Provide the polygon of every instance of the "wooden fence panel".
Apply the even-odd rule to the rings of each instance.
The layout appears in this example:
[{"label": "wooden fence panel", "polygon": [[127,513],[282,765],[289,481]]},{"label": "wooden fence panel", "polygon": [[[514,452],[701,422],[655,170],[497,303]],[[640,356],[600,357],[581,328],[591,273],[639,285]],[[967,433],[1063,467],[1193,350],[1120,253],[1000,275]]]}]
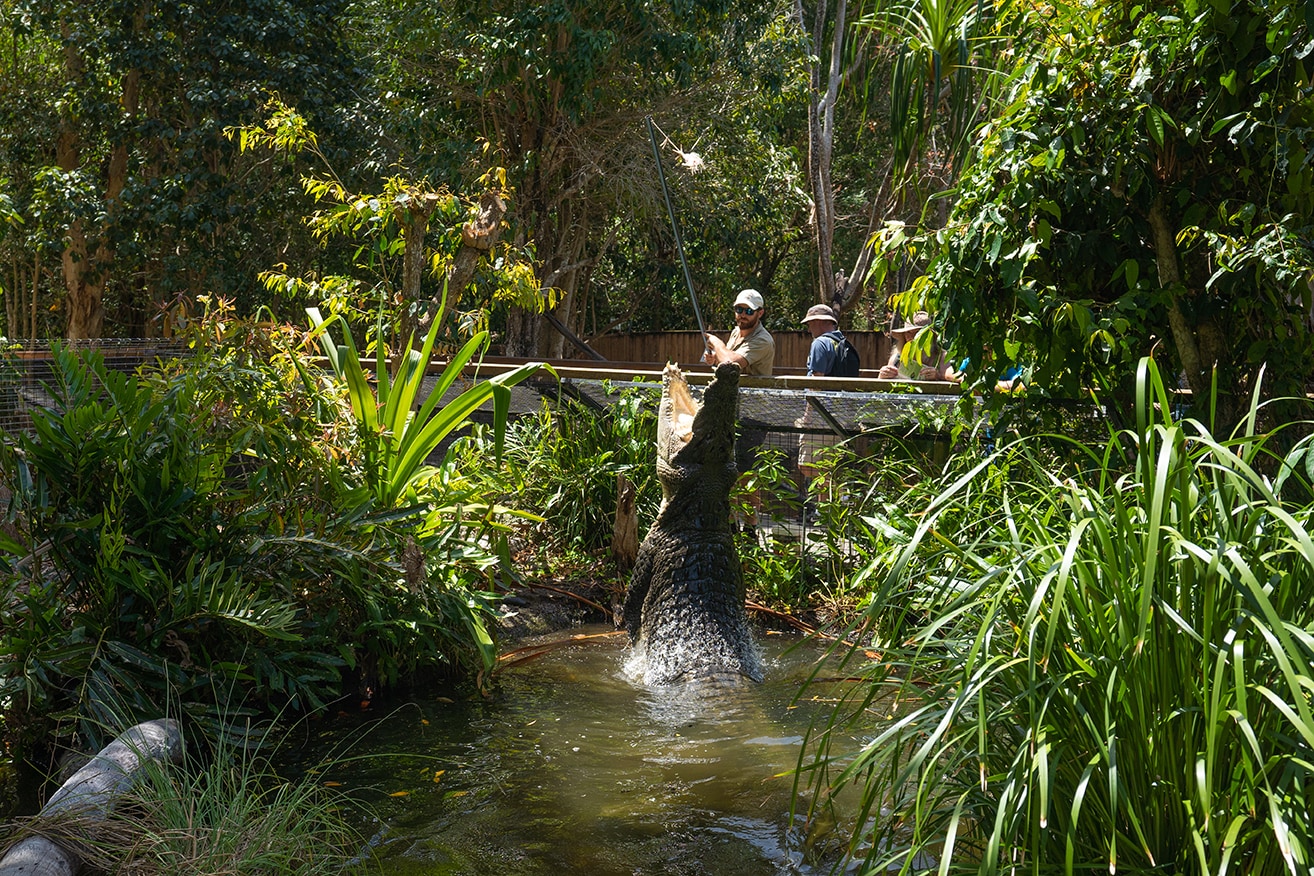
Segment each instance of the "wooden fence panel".
[{"label": "wooden fence panel", "polygon": [[[667,360],[690,365],[701,360],[703,345],[700,333],[695,330],[645,333],[610,334],[591,340],[589,345],[610,361],[664,364]],[[806,361],[812,338],[807,331],[788,332],[772,332],[776,345],[776,370],[801,371],[806,370]],[[875,370],[888,360],[890,345],[888,335],[878,331],[851,331],[844,334],[858,351],[863,370]]]}]

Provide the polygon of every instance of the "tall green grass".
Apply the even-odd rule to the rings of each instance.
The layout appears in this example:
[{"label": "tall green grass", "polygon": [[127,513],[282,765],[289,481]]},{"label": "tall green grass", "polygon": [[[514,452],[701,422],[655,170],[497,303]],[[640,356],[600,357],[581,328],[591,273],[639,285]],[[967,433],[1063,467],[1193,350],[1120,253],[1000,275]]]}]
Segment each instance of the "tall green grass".
[{"label": "tall green grass", "polygon": [[223,735],[190,747],[182,764],[145,759],[130,790],[117,798],[107,818],[92,817],[73,810],[0,824],[0,848],[35,832],[76,851],[87,871],[138,876],[239,874],[267,876],[295,873],[305,876],[331,876],[372,870],[368,844],[352,825],[365,822],[368,814],[360,804],[307,776],[293,782],[282,777],[263,752],[279,747],[285,740],[270,737],[270,730],[250,728],[248,738],[238,741]]},{"label": "tall green grass", "polygon": [[[850,850],[868,872],[1133,872],[1252,873],[1309,872],[1314,799],[1314,539],[1311,524],[1314,459],[1308,438],[1279,454],[1275,434],[1255,434],[1251,427],[1220,441],[1200,421],[1173,422],[1163,380],[1148,360],[1138,369],[1137,425],[1088,452],[1085,474],[1056,472],[1025,445],[1015,445],[946,481],[898,546],[862,573],[875,587],[868,620],[895,637],[880,643],[882,658],[864,665],[868,680],[810,741],[806,770],[818,805],[840,790],[856,788],[861,801]],[[869,723],[873,710],[886,720],[855,754],[838,754],[859,716]],[[888,540],[890,523],[874,514],[867,523]]]}]

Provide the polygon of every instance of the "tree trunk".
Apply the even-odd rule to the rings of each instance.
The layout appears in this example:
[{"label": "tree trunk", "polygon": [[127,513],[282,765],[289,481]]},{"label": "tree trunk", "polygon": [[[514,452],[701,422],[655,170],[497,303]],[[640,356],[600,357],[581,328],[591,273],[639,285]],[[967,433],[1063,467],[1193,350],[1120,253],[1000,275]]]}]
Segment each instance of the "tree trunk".
[{"label": "tree trunk", "polygon": [[833,298],[830,304],[837,314],[843,313],[857,303],[866,292],[866,283],[876,252],[872,240],[883,220],[899,207],[889,189],[890,177],[888,172],[883,175],[881,187],[871,199],[868,208],[868,220],[862,244],[852,269],[846,277],[842,272],[836,275]]},{"label": "tree trunk", "polygon": [[837,274],[831,305],[837,315],[848,309],[860,299],[865,289],[866,280],[875,250],[870,242],[871,230],[859,251],[855,264],[849,275]]},{"label": "tree trunk", "polygon": [[100,337],[103,330],[103,282],[94,279],[93,266],[89,263],[87,240],[83,221],[79,218],[70,225],[62,260],[67,294],[67,317],[65,337],[70,340],[88,339]]},{"label": "tree trunk", "polygon": [[7,336],[13,338],[21,336],[17,328],[18,315],[21,304],[20,296],[26,284],[20,273],[18,258],[14,256],[11,261],[11,277],[10,292],[4,296],[6,319],[5,327]]},{"label": "tree trunk", "polygon": [[37,338],[38,294],[39,293],[42,274],[42,261],[39,251],[34,257],[34,263],[30,298],[28,302],[28,325],[26,337],[31,338]]},{"label": "tree trunk", "polygon": [[[130,132],[119,133],[111,151],[108,164],[103,209],[106,219],[97,229],[95,248],[93,255],[86,221],[81,217],[74,218],[69,224],[62,262],[67,295],[66,337],[71,340],[102,337],[104,329],[103,297],[109,269],[115,257],[110,234],[118,200],[126,186]],[[60,169],[70,173],[80,168],[82,142],[76,119],[67,111],[61,115],[59,136],[56,147],[56,159]],[[80,89],[85,75],[85,64],[65,19],[60,26],[65,43],[64,52],[65,75],[72,88]],[[137,112],[141,72],[133,68],[125,73],[121,106],[127,120],[131,120]],[[139,10],[133,28],[142,27],[142,15]]]},{"label": "tree trunk", "polygon": [[[67,294],[67,312],[66,337],[72,340],[99,336],[103,321],[100,285],[90,281],[91,272],[84,219],[78,217],[71,221],[67,230],[65,247],[62,256],[62,265]],[[60,116],[60,131],[56,146],[56,161],[61,170],[70,173],[79,169],[81,158],[81,143],[76,121],[67,109]],[[61,26],[64,42],[64,60],[65,74],[71,87],[80,88],[85,70],[84,62],[74,41],[66,19]]]},{"label": "tree trunk", "polygon": [[[537,242],[540,246],[539,284],[542,289],[557,289],[559,293],[552,315],[573,331],[578,327],[578,297],[575,293],[582,272],[596,261],[597,255],[587,255],[590,217],[586,204],[581,213],[577,200],[569,197],[560,197],[544,202],[545,207],[534,215],[533,226],[541,231]],[[544,328],[545,319],[540,313],[513,306],[508,320],[506,356],[560,358],[564,353],[565,337],[554,329]],[[569,188],[567,192],[579,190],[583,186],[578,184]]]},{"label": "tree trunk", "polygon": [[[541,290],[552,288],[552,269],[556,263],[554,256],[559,242],[558,223],[562,218],[549,212],[540,185],[541,169],[539,174],[532,178],[535,184],[532,191],[528,186],[523,190],[519,199],[517,245],[525,246],[525,229],[532,228],[535,233],[534,243],[538,257],[536,280]],[[544,320],[540,311],[513,305],[509,306],[504,352],[506,356],[536,358],[543,356],[541,346],[545,341]],[[569,210],[567,203],[562,210]],[[537,209],[532,205],[543,205]]]},{"label": "tree trunk", "polygon": [[[538,354],[538,345],[543,321],[537,313],[512,304],[508,309],[504,356],[535,358]],[[515,241],[517,248],[522,248],[525,244],[523,225],[517,233]]]},{"label": "tree trunk", "polygon": [[465,224],[462,229],[462,242],[447,276],[448,294],[458,301],[472,281],[480,258],[490,252],[499,240],[502,230],[502,221],[506,211],[506,204],[497,192],[487,192],[481,197],[479,213],[475,218]]},{"label": "tree trunk", "polygon": [[510,306],[507,321],[507,334],[504,353],[508,356],[533,358],[538,356],[539,338],[541,334],[542,320],[538,313],[516,306]]},{"label": "tree trunk", "polygon": [[619,570],[623,573],[632,570],[637,557],[639,543],[638,536],[638,522],[635,504],[636,486],[622,473],[617,473],[617,503],[614,518],[611,552]]},{"label": "tree trunk", "polygon": [[[580,325],[578,287],[583,270],[591,262],[584,257],[589,231],[589,218],[587,209],[577,218],[573,209],[568,212],[569,232],[557,260],[556,269],[544,285],[555,285],[561,292],[554,314],[561,323],[572,331],[578,332]],[[559,331],[552,331],[546,339],[546,345],[542,351],[548,358],[564,358],[567,337]]]},{"label": "tree trunk", "polygon": [[[116,257],[112,235],[113,230],[120,220],[118,215],[121,197],[127,185],[129,169],[129,151],[134,132],[133,127],[139,110],[141,70],[133,67],[123,76],[121,103],[123,113],[121,129],[111,150],[104,203],[105,220],[101,223],[99,238],[93,264],[97,287],[95,308],[101,312],[93,318],[96,324],[87,326],[90,332],[86,337],[99,337],[103,332],[104,315],[101,301],[111,267]],[[144,26],[145,9],[139,5],[133,21],[134,36],[139,35]],[[144,307],[133,307],[128,320],[129,324],[147,322]]]},{"label": "tree trunk", "polygon": [[1167,292],[1169,325],[1173,343],[1190,389],[1196,401],[1199,414],[1208,410],[1201,406],[1213,404],[1218,420],[1210,424],[1211,428],[1227,430],[1236,421],[1238,388],[1219,384],[1217,398],[1213,397],[1213,369],[1221,362],[1227,340],[1215,321],[1196,313],[1193,325],[1182,307],[1182,297],[1186,292],[1176,248],[1176,230],[1166,215],[1161,194],[1156,194],[1148,214],[1160,285]]},{"label": "tree trunk", "polygon": [[[419,341],[426,335],[435,321],[441,322],[446,305],[459,301],[472,280],[480,258],[486,255],[496,244],[500,236],[506,204],[497,192],[487,192],[481,197],[479,214],[463,226],[461,243],[445,278],[445,290],[440,290],[439,295],[422,300],[421,291],[426,256],[424,243],[428,222],[440,198],[435,194],[413,194],[408,205],[399,218],[402,223],[405,246],[403,262],[403,305],[399,331],[400,337]],[[394,370],[401,361],[399,356],[394,363]]]},{"label": "tree trunk", "polygon": [[1160,285],[1167,292],[1169,324],[1174,343],[1191,389],[1198,393],[1208,388],[1205,369],[1213,364],[1202,362],[1194,333],[1181,306],[1180,297],[1184,290],[1175,242],[1176,235],[1163,210],[1162,195],[1157,193],[1148,214]]},{"label": "tree trunk", "polygon": [[420,299],[425,262],[425,240],[429,219],[439,200],[438,194],[411,189],[406,194],[406,201],[398,207],[395,215],[402,228],[404,246],[403,255],[402,298],[397,338],[395,339],[392,369],[394,376],[417,339],[422,310],[427,310],[427,303]]},{"label": "tree trunk", "polygon": [[[829,303],[836,301],[836,282],[832,257],[835,226],[834,193],[831,174],[833,155],[835,105],[837,101],[842,72],[841,67],[847,0],[838,0],[830,47],[829,66],[823,93],[820,60],[811,66],[808,114],[809,146],[808,168],[813,210],[814,241],[817,245],[819,300]],[[814,57],[821,58],[828,7],[826,0],[817,0],[810,51]],[[802,0],[795,0],[795,13],[800,29],[804,28],[804,13]]]}]

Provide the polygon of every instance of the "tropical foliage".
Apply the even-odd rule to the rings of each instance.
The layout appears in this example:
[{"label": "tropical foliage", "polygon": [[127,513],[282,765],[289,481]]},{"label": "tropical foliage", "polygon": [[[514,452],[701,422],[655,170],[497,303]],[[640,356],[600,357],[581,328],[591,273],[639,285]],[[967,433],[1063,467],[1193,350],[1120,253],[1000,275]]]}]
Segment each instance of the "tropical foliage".
[{"label": "tropical foliage", "polygon": [[[964,163],[972,131],[979,122],[994,80],[990,75],[995,53],[1006,45],[996,31],[995,2],[964,0],[820,0],[794,3],[790,19],[805,56],[806,80],[801,89],[806,111],[806,172],[813,215],[810,224],[816,248],[816,299],[843,311],[856,304],[865,293],[875,253],[873,232],[895,217],[940,219],[940,212],[929,209],[949,193]],[[835,271],[833,247],[860,232],[852,269]],[[868,303],[867,314],[882,313],[884,300]]]},{"label": "tropical foliage", "polygon": [[345,49],[339,24],[346,2],[282,2],[231,9],[221,5],[161,5],[135,0],[97,4],[5,0],[0,6],[6,41],[0,76],[0,175],[23,224],[4,242],[7,336],[159,335],[206,293],[238,297],[247,309],[255,308],[252,268],[309,252],[309,239],[289,220],[299,210],[295,175],[287,164],[245,161],[222,135],[226,126],[253,121],[269,91],[294,102],[345,143],[348,95],[361,74]]},{"label": "tropical foliage", "polygon": [[[399,120],[406,147],[428,165],[462,163],[482,140],[501,157],[517,201],[511,233],[534,246],[538,287],[553,295],[559,317],[576,326],[586,298],[589,269],[599,264],[622,232],[648,234],[660,215],[655,208],[660,202],[642,124],[645,115],[659,116],[659,123],[714,112],[722,96],[718,86],[755,67],[751,46],[769,19],[769,4],[696,0],[674,6],[591,0],[587,2],[494,2],[479,6],[436,10],[427,2],[390,5],[387,14],[371,16],[375,46],[390,58],[384,82],[393,93],[416,96],[425,114],[409,121]],[[542,356],[562,350],[561,335],[540,335],[547,327],[535,313],[513,306],[505,320],[506,347],[511,355]]]},{"label": "tropical foliage", "polygon": [[425,463],[454,429],[464,424],[469,416],[491,398],[494,416],[495,458],[500,461],[512,386],[530,376],[542,366],[534,362],[476,383],[439,407],[446,394],[472,357],[487,348],[487,332],[476,334],[447,362],[418,411],[414,409],[428,368],[440,322],[434,322],[420,350],[413,350],[408,339],[395,377],[390,377],[385,347],[380,346],[374,370],[375,386],[367,377],[350,331],[344,332],[344,345],[335,344],[329,331],[333,318],[325,320],[316,308],[307,310],[334,374],[346,386],[362,452],[365,478],[378,507],[391,508],[405,501],[416,502],[418,482],[434,473]]},{"label": "tropical foliage", "polygon": [[1187,2],[1171,8],[1152,4],[1076,4],[1051,14],[1048,5],[1016,7],[1010,25],[1016,43],[1035,47],[1019,54],[1000,107],[982,128],[975,155],[962,180],[948,225],[913,238],[910,248],[889,234],[890,251],[925,259],[926,272],[905,295],[941,311],[947,338],[976,365],[976,382],[987,388],[1009,364],[1031,364],[1035,387],[1062,397],[1079,398],[1086,387],[1120,388],[1127,402],[1134,363],[1156,347],[1165,369],[1181,374],[1197,399],[1212,399],[1224,432],[1241,416],[1261,365],[1267,364],[1266,388],[1278,396],[1302,393],[1309,373],[1314,174],[1308,54],[1312,33],[1306,3]]},{"label": "tropical foliage", "polygon": [[333,351],[346,385],[313,379],[296,333],[249,325],[218,309],[202,324],[194,357],[139,377],[110,370],[98,353],[57,350],[48,408],[34,408],[32,434],[13,434],[5,469],[13,499],[9,565],[0,599],[0,700],[9,737],[16,745],[44,744],[49,729],[96,744],[105,728],[122,726],[109,704],[122,702],[128,719],[158,716],[176,701],[191,718],[213,724],[214,708],[248,685],[254,692],[241,699],[252,708],[321,709],[337,695],[369,692],[422,668],[488,670],[493,662],[490,587],[497,568],[498,512],[449,466],[425,467],[428,455],[467,415],[533,369],[500,376],[443,404],[443,393],[464,362],[455,365],[412,417],[428,355],[412,352],[395,385],[382,373],[383,392],[376,399],[349,344]]},{"label": "tropical foliage", "polygon": [[[478,308],[464,309],[475,325],[490,324],[514,351],[560,351],[562,340],[539,320],[544,306],[585,336],[630,319],[645,327],[685,327],[691,319],[643,132],[643,116],[653,115],[670,136],[662,145],[667,160],[700,154],[707,159],[672,177],[674,196],[696,247],[690,259],[702,293],[727,300],[747,284],[780,299],[780,318],[813,298],[814,270],[805,245],[811,200],[796,183],[807,147],[802,48],[790,20],[769,4],[631,8],[624,4],[505,3],[481,10],[437,11],[427,4],[278,4],[233,16],[126,1],[95,9],[8,0],[0,6],[7,50],[0,53],[0,110],[7,122],[0,137],[0,199],[12,201],[17,230],[0,240],[8,337],[68,333],[71,302],[101,295],[104,334],[167,334],[194,309],[197,294],[224,294],[246,311],[263,302],[285,320],[333,296],[364,312],[382,298],[395,316],[413,307],[420,266],[451,258],[469,209],[494,190],[506,211],[505,232],[476,278]],[[290,127],[265,130],[283,140],[275,150],[232,132],[262,129],[276,105],[319,136],[313,151],[286,138]],[[870,223],[874,200],[845,194],[838,217],[843,247],[857,251]],[[349,231],[353,244],[317,250],[302,221],[314,198],[322,208],[319,226]],[[847,169],[875,165],[860,152],[868,133],[836,145]],[[515,273],[516,282],[486,282],[492,272]],[[267,286],[259,278],[266,271],[291,281]],[[453,287],[453,304],[462,304],[466,290]]]},{"label": "tropical foliage", "polygon": [[[867,859],[866,871],[925,869],[939,859],[941,872],[1086,871],[1304,872],[1309,867],[1310,769],[1314,730],[1307,692],[1314,679],[1314,646],[1309,637],[1314,580],[1309,438],[1284,455],[1273,453],[1275,435],[1254,432],[1259,406],[1252,405],[1242,431],[1220,440],[1199,420],[1169,421],[1165,382],[1148,360],[1137,375],[1138,422],[1065,476],[1025,445],[1013,445],[940,483],[934,500],[917,504],[915,526],[872,518],[873,533],[903,542],[862,573],[873,581],[872,625],[885,631],[879,661],[865,664],[870,681],[814,740],[816,791],[858,785],[861,804],[851,852]],[[890,720],[854,757],[826,757],[851,715],[876,708]]]},{"label": "tropical foliage", "polygon": [[[279,403],[268,371],[255,381],[235,361],[209,374],[229,376],[251,388],[265,381],[264,394],[246,398],[241,421],[230,420],[205,389],[185,375],[153,387],[149,381],[109,370],[98,354],[57,351],[49,410],[33,410],[33,435],[17,434],[5,467],[18,535],[11,573],[5,575],[0,670],[5,722],[12,735],[34,720],[38,734],[49,720],[89,741],[100,742],[100,727],[114,727],[113,715],[101,711],[122,700],[137,717],[157,716],[173,696],[192,707],[240,684],[256,682],[265,695],[311,708],[321,707],[343,664],[309,618],[300,618],[282,577],[294,570],[322,576],[332,565],[309,536],[325,518],[329,495],[313,493],[326,461],[304,437],[308,421],[296,415],[296,394]],[[243,460],[273,448],[292,450],[285,472],[275,456],[247,469]],[[301,500],[296,510],[280,485],[300,482]],[[286,534],[284,525],[294,520],[298,531]]]},{"label": "tropical foliage", "polygon": [[[521,418],[507,428],[504,471],[483,470],[489,477],[484,486],[508,504],[539,516],[546,543],[598,552],[610,546],[617,499],[617,477],[622,474],[635,485],[637,514],[644,523],[654,518],[661,494],[655,471],[656,422],[655,393],[651,384],[646,387],[605,386],[609,404],[603,412],[566,397],[551,405],[545,402],[535,415]],[[469,464],[488,456],[492,436],[478,431],[458,449]],[[466,464],[463,468],[477,471],[477,466]]]},{"label": "tropical foliage", "polygon": [[[987,395],[1006,367],[1028,367],[1028,400],[966,432],[947,468],[909,448],[880,452],[878,467],[847,447],[819,455],[801,480],[791,458],[764,454],[734,497],[741,516],[797,510],[814,530],[802,546],[746,531],[737,538],[755,596],[775,608],[861,608],[855,711],[890,716],[856,756],[841,756],[845,710],[812,740],[815,806],[855,791],[862,805],[850,852],[876,869],[1301,871],[1310,868],[1311,658],[1311,453],[1302,406],[1314,359],[1313,6],[1299,0],[1185,0],[1175,3],[918,0],[639,4],[597,0],[453,4],[283,0],[248,5],[0,0],[0,289],[6,338],[181,334],[193,344],[187,360],[121,375],[94,353],[58,349],[49,386],[24,388],[33,428],[0,444],[7,511],[0,532],[0,703],[7,744],[20,756],[46,738],[92,745],[125,719],[178,709],[199,727],[245,717],[219,707],[241,688],[243,709],[315,711],[426,671],[488,677],[497,586],[513,577],[510,528],[522,524],[545,563],[607,545],[620,474],[635,482],[641,527],[657,507],[651,397],[637,387],[610,387],[607,414],[564,400],[508,425],[508,392],[533,366],[462,387],[487,353],[560,354],[567,336],[694,325],[642,124],[653,118],[702,307],[716,321],[744,285],[767,294],[769,327],[782,330],[818,298],[857,303],[844,320],[880,325],[888,307],[935,310],[938,334]],[[1117,432],[1105,444],[1086,440],[1092,421],[1056,405],[1042,422],[1032,401],[1091,397]],[[494,418],[457,442],[457,431],[486,403]]]}]

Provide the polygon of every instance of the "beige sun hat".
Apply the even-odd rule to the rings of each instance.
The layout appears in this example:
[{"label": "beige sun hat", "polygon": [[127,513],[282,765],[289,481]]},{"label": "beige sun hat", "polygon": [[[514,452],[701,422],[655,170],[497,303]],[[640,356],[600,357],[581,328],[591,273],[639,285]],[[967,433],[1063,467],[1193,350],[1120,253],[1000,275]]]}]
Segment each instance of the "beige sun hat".
[{"label": "beige sun hat", "polygon": [[906,321],[899,325],[892,324],[889,330],[890,334],[915,333],[931,325],[932,320],[930,314],[926,311],[922,310],[914,313],[910,321]]},{"label": "beige sun hat", "polygon": [[832,308],[824,304],[818,304],[809,308],[802,322],[806,323],[811,321],[822,320],[838,323],[837,318]]}]

